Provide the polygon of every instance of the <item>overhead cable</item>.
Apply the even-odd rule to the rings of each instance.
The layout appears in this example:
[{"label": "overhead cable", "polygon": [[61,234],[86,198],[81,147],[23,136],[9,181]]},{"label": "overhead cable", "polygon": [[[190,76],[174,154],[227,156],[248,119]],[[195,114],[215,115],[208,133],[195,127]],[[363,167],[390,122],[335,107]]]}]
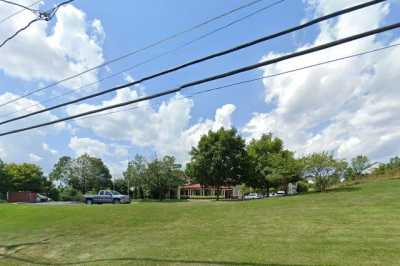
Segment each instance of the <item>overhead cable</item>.
[{"label": "overhead cable", "polygon": [[287,60],[293,58],[313,53],[350,42],[394,29],[400,28],[400,22],[369,31],[354,35],[307,49],[272,59],[263,61],[258,63],[235,69],[231,71],[187,83],[175,88],[167,90],[147,96],[138,98],[134,100],[124,102],[108,106],[85,112],[55,120],[35,125],[0,133],[0,136],[5,136],[54,124],[97,113],[145,101],[176,93],[182,91],[183,89],[206,83],[242,73],[255,69]]},{"label": "overhead cable", "polygon": [[[265,36],[260,38],[240,45],[232,48],[203,57],[165,70],[129,83],[85,96],[69,101],[46,108],[23,115],[0,122],[0,125],[23,119],[35,115],[56,109],[69,105],[106,94],[112,92],[128,87],[136,85],[152,79],[172,73],[190,66],[232,53],[281,36],[286,34],[291,33],[310,26],[325,20],[332,18],[370,6],[383,2],[384,0],[374,0],[332,13],[315,19],[298,26],[290,28],[274,34]],[[9,103],[16,102],[12,100],[0,106],[0,107]],[[25,96],[21,96],[18,98],[22,98]]]}]

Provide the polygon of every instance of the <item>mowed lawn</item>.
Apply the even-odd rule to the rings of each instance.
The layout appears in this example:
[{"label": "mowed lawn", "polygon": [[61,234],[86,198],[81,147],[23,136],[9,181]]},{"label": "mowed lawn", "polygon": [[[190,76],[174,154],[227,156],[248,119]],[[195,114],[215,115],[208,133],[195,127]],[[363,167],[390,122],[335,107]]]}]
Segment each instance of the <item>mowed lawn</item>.
[{"label": "mowed lawn", "polygon": [[88,265],[274,265],[400,265],[400,180],[389,180],[385,181],[374,181],[324,194],[316,193],[291,197],[242,202],[188,202],[166,203],[135,203],[130,205],[70,206],[44,206],[0,204],[0,264],[5,265],[36,264],[61,265],[83,264]]}]

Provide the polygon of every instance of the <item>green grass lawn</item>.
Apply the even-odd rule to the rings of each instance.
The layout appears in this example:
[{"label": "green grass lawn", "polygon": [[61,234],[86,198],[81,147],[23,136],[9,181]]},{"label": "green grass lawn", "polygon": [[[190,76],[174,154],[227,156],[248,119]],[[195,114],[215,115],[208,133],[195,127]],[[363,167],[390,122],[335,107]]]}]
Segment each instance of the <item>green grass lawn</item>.
[{"label": "green grass lawn", "polygon": [[86,265],[192,265],[400,265],[400,180],[389,180],[371,182],[322,194],[316,193],[291,197],[242,202],[211,202],[137,203],[129,205],[69,206],[49,206],[0,204],[0,264],[5,265],[36,264],[61,265],[74,265],[80,263]]}]

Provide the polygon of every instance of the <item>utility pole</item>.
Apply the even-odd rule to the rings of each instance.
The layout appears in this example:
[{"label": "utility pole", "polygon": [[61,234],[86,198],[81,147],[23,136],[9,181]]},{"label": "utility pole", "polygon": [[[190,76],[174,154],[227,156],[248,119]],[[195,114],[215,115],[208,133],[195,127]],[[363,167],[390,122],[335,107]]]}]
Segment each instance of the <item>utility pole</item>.
[{"label": "utility pole", "polygon": [[130,167],[130,160],[131,160],[129,152],[128,153],[128,157],[127,168],[126,173],[127,189],[127,195],[130,196],[130,176],[131,178],[129,169]]}]

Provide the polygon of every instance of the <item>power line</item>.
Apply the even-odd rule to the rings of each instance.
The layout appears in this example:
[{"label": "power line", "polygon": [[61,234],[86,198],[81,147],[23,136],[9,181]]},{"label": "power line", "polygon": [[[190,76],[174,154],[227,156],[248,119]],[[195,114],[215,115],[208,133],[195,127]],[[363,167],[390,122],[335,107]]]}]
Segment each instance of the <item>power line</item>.
[{"label": "power line", "polygon": [[0,1],[5,3],[8,4],[20,7],[20,8],[31,11],[31,12],[36,13],[40,11],[36,9],[34,9],[30,8],[32,7],[25,6],[21,4],[6,0],[0,0]]},{"label": "power line", "polygon": [[[27,10],[28,9],[23,8],[19,10],[4,18],[0,20],[0,24],[1,24],[15,16],[16,16],[21,13]],[[42,1],[40,0],[38,1],[36,1],[27,7],[31,8],[35,5],[40,3]]]},{"label": "power line", "polygon": [[395,29],[400,28],[400,23],[397,23],[365,32],[324,44],[283,56],[240,68],[217,75],[187,83],[175,88],[133,100],[96,109],[78,114],[47,122],[31,126],[0,133],[0,137],[38,128],[62,122],[104,111],[121,107],[132,104],[149,100],[176,93],[182,91],[183,89],[206,83],[224,78],[265,66],[288,60],[289,59],[301,56],[319,51],[367,37],[373,35]]},{"label": "power line", "polygon": [[[36,22],[41,21],[50,21],[54,16],[60,7],[69,3],[73,2],[75,0],[68,0],[57,5],[53,8],[48,11],[43,12],[41,11],[34,10],[24,6],[14,3],[16,5],[24,8],[38,14],[37,18],[36,18],[32,20],[26,25],[7,38],[0,44],[0,48],[2,47],[8,42],[14,38],[23,31],[24,31]],[[11,2],[4,0],[0,0],[1,1],[11,3],[13,2]]]},{"label": "power line", "polygon": [[28,28],[33,24],[36,22],[41,21],[44,19],[36,18],[32,20],[27,24],[23,27],[21,28],[9,37],[4,40],[0,45],[0,48],[4,46],[7,42],[14,38],[20,33]]},{"label": "power line", "polygon": [[[276,5],[281,3],[283,1],[281,0],[267,5],[252,12],[244,16],[234,20],[225,25],[224,25],[202,35],[182,44],[172,49],[159,54],[134,65],[124,69],[115,73],[104,77],[98,80],[82,86],[75,90],[80,90],[87,87],[92,86],[106,80],[127,72],[138,67],[146,64],[173,53],[178,51],[194,43],[199,41],[220,31],[228,28],[251,17]],[[70,90],[65,93],[50,98],[45,100],[38,103],[33,104],[25,108],[25,110],[19,110],[0,116],[0,118],[9,116],[18,113],[25,111],[32,107],[41,105],[48,102],[68,95],[78,93],[74,90]]]},{"label": "power line", "polygon": [[[388,46],[381,47],[379,48],[358,53],[343,57],[321,62],[314,64],[292,69],[274,74],[262,76],[257,78],[249,79],[216,87],[209,89],[201,90],[197,92],[191,94],[178,99],[181,100],[195,97],[195,96],[212,92],[235,86],[246,84],[261,80],[267,79],[284,75],[304,70],[341,61],[377,52],[386,50],[392,48],[399,47],[400,43],[396,43]],[[125,112],[140,108],[141,106],[133,106],[133,107],[125,109],[118,110],[105,113],[101,113],[88,116],[80,117],[73,120],[88,119],[103,116],[111,115],[115,113]]]},{"label": "power line", "polygon": [[[290,28],[274,34],[265,36],[229,49],[206,56],[165,70],[157,73],[129,83],[89,95],[66,102],[33,112],[1,122],[0,125],[15,121],[35,115],[63,107],[72,104],[99,96],[125,88],[142,83],[145,81],[149,80],[168,74],[172,73],[184,68],[206,61],[232,53],[281,36],[313,25],[325,20],[332,18],[379,3],[386,1],[384,0],[374,0],[332,13],[319,18],[317,18],[301,25]],[[0,106],[0,107],[12,102],[14,102],[14,99]],[[19,97],[23,99],[23,96]]]},{"label": "power line", "polygon": [[50,84],[27,93],[14,99],[4,103],[0,104],[0,108],[1,107],[27,97],[36,93],[55,86],[64,82],[78,77],[82,75],[103,67],[131,56],[138,53],[149,49],[157,46],[171,40],[176,38],[182,35],[195,30],[210,23],[220,19],[238,11],[256,4],[264,0],[256,0],[228,11],[222,14],[215,17],[209,19],[203,22],[193,26],[187,29],[171,35],[167,37],[152,43],[136,50],[131,51],[123,55],[105,62],[96,66],[87,69],[83,71],[76,74],[72,75]]}]

